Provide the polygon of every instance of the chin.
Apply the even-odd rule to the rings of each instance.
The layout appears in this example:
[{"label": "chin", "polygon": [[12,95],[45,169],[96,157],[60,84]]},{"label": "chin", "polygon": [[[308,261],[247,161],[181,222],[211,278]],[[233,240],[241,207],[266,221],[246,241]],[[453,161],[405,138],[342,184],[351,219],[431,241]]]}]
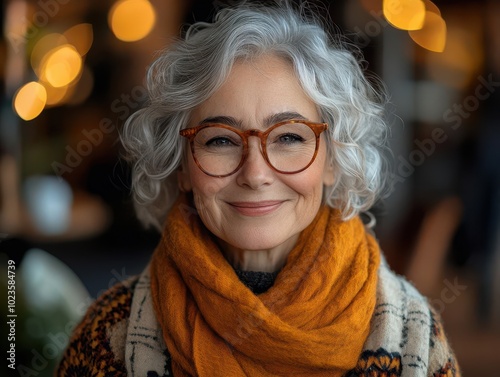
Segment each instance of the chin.
[{"label": "chin", "polygon": [[264,230],[249,230],[245,232],[241,232],[240,234],[244,234],[243,236],[239,235],[230,235],[230,237],[226,237],[226,243],[231,246],[238,249],[251,251],[268,250],[272,250],[288,242],[293,237],[281,237],[274,232],[268,228]]},{"label": "chin", "polygon": [[255,251],[272,249],[278,246],[281,243],[273,241],[260,239],[258,240],[247,240],[239,238],[240,239],[230,239],[227,241],[225,241],[229,246],[237,249],[251,251]]}]

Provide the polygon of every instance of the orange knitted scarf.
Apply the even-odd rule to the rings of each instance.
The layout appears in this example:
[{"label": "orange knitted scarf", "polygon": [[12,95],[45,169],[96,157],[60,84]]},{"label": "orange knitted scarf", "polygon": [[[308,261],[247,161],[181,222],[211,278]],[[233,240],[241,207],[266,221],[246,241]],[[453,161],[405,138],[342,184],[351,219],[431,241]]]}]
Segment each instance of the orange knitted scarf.
[{"label": "orange knitted scarf", "polygon": [[155,314],[162,329],[164,339],[172,358],[174,376],[272,376],[276,375],[299,376],[340,376],[355,366],[369,332],[370,320],[375,306],[377,274],[380,258],[378,245],[358,218],[343,222],[336,210],[322,206],[313,222],[304,230],[272,287],[265,293],[256,295],[240,282],[234,270],[224,257],[199,219],[181,198],[176,204],[168,217],[161,241],[153,256],[151,266],[151,283]]}]

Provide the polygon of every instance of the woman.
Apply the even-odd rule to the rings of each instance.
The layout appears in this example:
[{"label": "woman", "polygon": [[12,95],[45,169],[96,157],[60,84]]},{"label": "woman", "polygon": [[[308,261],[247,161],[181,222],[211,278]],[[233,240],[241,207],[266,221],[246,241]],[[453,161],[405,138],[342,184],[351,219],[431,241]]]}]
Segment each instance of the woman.
[{"label": "woman", "polygon": [[123,142],[133,169],[133,192],[139,218],[162,231],[162,238],[143,274],[110,290],[95,302],[75,332],[58,370],[60,375],[191,376],[322,376],[459,376],[458,368],[437,316],[411,285],[388,270],[375,240],[358,215],[369,210],[383,189],[384,165],[380,150],[387,127],[382,118],[383,100],[364,77],[354,56],[339,42],[334,43],[315,21],[283,3],[276,6],[242,6],[220,10],[213,23],[195,23],[183,38],[157,59],[148,73],[149,103],[129,119],[123,131]]}]

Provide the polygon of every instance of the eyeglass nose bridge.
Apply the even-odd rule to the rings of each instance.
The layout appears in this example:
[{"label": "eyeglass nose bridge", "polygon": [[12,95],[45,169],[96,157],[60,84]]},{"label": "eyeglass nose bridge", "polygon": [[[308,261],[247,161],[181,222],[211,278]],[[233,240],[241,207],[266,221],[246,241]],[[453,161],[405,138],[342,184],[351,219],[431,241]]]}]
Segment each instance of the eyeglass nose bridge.
[{"label": "eyeglass nose bridge", "polygon": [[261,131],[257,129],[250,129],[244,132],[247,136],[256,136],[260,138],[261,136],[264,132]]},{"label": "eyeglass nose bridge", "polygon": [[242,137],[244,140],[245,144],[248,144],[248,138],[251,136],[257,137],[260,141],[261,146],[264,146],[266,143],[266,137],[263,136],[269,132],[264,132],[257,129],[250,129],[239,133],[243,136]]},{"label": "eyeglass nose bridge", "polygon": [[261,155],[266,163],[271,169],[275,170],[268,158],[266,148],[266,144],[267,138],[263,136],[265,135],[266,137],[268,132],[264,132],[257,129],[250,129],[240,133],[241,138],[242,136],[244,146],[242,158],[238,167],[236,170],[238,170],[246,163],[249,153],[249,137],[253,136],[258,138],[259,151]]}]

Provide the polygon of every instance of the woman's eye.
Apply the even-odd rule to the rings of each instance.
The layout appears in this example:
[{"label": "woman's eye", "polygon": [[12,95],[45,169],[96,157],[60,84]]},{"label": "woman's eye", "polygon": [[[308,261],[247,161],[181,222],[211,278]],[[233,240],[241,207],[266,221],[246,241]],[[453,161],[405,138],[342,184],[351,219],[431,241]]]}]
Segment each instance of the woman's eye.
[{"label": "woman's eye", "polygon": [[226,137],[216,137],[209,140],[204,144],[207,146],[220,147],[231,146],[236,145],[232,140]]},{"label": "woman's eye", "polygon": [[277,142],[285,144],[289,144],[296,143],[304,141],[304,140],[300,135],[288,133],[289,134],[283,134],[278,136],[277,141]]}]

